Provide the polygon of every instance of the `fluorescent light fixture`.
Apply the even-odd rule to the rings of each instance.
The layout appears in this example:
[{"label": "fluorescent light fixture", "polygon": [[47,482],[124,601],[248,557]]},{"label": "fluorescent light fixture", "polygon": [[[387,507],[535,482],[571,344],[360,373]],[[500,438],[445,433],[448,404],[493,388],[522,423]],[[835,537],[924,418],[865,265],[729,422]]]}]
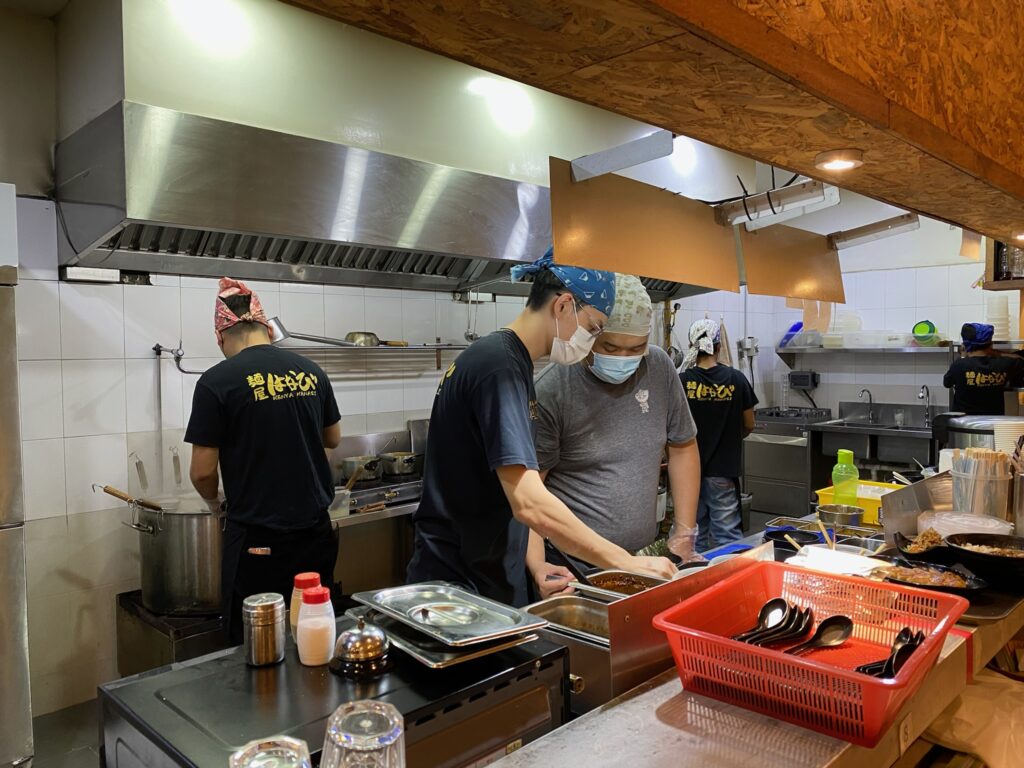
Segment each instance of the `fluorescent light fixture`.
[{"label": "fluorescent light fixture", "polygon": [[815,158],[815,166],[821,170],[840,172],[850,170],[863,165],[863,152],[858,149],[840,149],[819,153]]},{"label": "fluorescent light fixture", "polygon": [[628,168],[657,159],[672,155],[674,150],[673,137],[670,131],[660,130],[651,134],[615,147],[578,158],[571,162],[573,181],[578,182],[605,174]]},{"label": "fluorescent light fixture", "polygon": [[[795,207],[789,210],[776,214],[772,214],[749,221],[744,224],[747,231],[753,231],[800,217],[804,215],[835,206],[840,203],[840,192],[838,187],[831,185],[824,185],[824,201]],[[772,197],[774,204],[774,191]]]},{"label": "fluorescent light fixture", "polygon": [[831,233],[828,237],[831,247],[836,250],[858,246],[885,238],[919,229],[920,223],[918,215],[913,213],[908,213],[900,216],[894,217],[853,229]]},{"label": "fluorescent light fixture", "polygon": [[739,200],[715,206],[715,218],[718,223],[725,226],[754,221],[762,222],[764,226],[778,222],[780,214],[826,202],[826,185],[822,182],[810,180],[799,184],[795,184],[766,192],[749,195],[745,200]]}]

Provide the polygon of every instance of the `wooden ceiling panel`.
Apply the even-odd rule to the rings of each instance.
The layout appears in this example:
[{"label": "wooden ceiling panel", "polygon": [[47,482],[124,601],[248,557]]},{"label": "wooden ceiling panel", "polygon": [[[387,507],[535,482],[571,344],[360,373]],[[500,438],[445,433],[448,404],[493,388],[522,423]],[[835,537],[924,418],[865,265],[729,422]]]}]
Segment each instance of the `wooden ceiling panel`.
[{"label": "wooden ceiling panel", "polygon": [[[1021,90],[1022,57],[986,59],[994,40],[1004,40],[1017,16],[1006,10],[1023,6],[1016,0],[950,0],[950,11],[940,3],[908,3],[904,0],[683,0],[437,0],[389,0],[385,4],[359,0],[287,0],[293,4],[530,84],[912,210],[1003,239],[1024,230],[1024,164],[1018,143],[1024,141],[1014,102]],[[833,175],[814,169],[813,160],[817,152],[849,146],[865,149],[866,166],[848,174]],[[949,41],[953,64],[942,61]],[[980,35],[973,51],[963,43]],[[882,29],[899,28],[901,35],[883,34]],[[993,4],[992,19],[980,19]],[[920,30],[901,29],[913,21]]]},{"label": "wooden ceiling panel", "polygon": [[607,58],[682,33],[682,27],[671,13],[653,5],[649,7],[610,0],[491,0],[482,3],[453,0],[378,2],[372,0],[286,0],[286,2],[501,74],[514,70],[516,79],[528,82],[565,73]]}]

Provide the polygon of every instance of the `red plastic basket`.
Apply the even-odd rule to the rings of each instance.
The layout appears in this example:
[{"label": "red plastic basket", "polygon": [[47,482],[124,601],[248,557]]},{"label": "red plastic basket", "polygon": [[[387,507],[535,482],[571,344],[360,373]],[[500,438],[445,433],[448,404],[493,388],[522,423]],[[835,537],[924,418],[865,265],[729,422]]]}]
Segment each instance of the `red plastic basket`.
[{"label": "red plastic basket", "polygon": [[[916,690],[937,659],[945,637],[969,604],[962,597],[851,577],[832,575],[772,562],[762,562],[737,573],[654,617],[653,624],[667,635],[684,688],[867,747],[873,747],[895,719],[901,706]],[[816,651],[798,657],[728,639],[756,625],[759,609],[768,599],[781,596],[793,604],[813,609],[816,622],[835,614],[848,615],[854,622],[853,636],[841,647]],[[859,665],[885,658],[897,634],[904,627],[925,632],[926,639],[893,680],[882,680],[852,671]]]}]

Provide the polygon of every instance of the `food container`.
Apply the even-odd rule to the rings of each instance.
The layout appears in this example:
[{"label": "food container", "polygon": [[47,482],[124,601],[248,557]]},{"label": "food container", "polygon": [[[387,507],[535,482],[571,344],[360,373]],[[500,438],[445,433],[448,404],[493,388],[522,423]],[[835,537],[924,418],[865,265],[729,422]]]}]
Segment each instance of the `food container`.
[{"label": "food container", "polygon": [[412,475],[416,474],[419,455],[409,451],[398,451],[394,452],[388,452],[380,454],[379,458],[381,462],[383,474],[396,477],[404,475]]},{"label": "food container", "polygon": [[246,663],[252,666],[266,666],[279,663],[284,659],[286,640],[286,614],[284,597],[277,593],[260,593],[245,598],[242,607],[243,629],[243,645]]},{"label": "food container", "polygon": [[365,481],[380,480],[382,473],[382,463],[378,456],[373,456],[365,455],[363,456],[344,457],[336,467],[341,471],[342,478],[346,480],[352,476],[358,467],[362,467],[362,470],[357,481]]},{"label": "food container", "polygon": [[858,506],[834,504],[826,504],[815,507],[819,520],[826,525],[842,525],[857,526],[861,525],[864,514],[864,508]]},{"label": "food container", "polygon": [[[937,659],[949,631],[969,605],[962,597],[797,568],[782,564],[760,562],[710,586],[653,618],[653,625],[666,633],[684,689],[749,709],[867,747],[873,747],[895,720],[902,706],[920,686]],[[732,640],[732,636],[755,625],[762,605],[776,596],[814,612],[816,618],[842,614],[851,618],[855,627],[851,638],[839,647],[798,657]],[[858,665],[885,658],[902,627],[926,633],[924,641],[893,679],[882,680],[853,671]]]},{"label": "food container", "polygon": [[961,472],[951,468],[953,491],[953,507],[956,511],[1005,519],[1007,514],[1011,474],[987,476]]},{"label": "food container", "polygon": [[787,535],[801,547],[812,545],[821,541],[820,533],[810,531],[781,529],[772,531],[766,531],[763,538],[767,542],[772,542],[774,546],[774,560],[779,561],[784,561],[797,553],[797,549],[786,539]]},{"label": "food container", "polygon": [[597,597],[607,600],[617,600],[665,584],[665,580],[654,577],[631,573],[623,570],[607,569],[586,576],[590,584],[583,584],[578,581],[570,582],[574,589],[582,594]]},{"label": "food container", "polygon": [[[899,484],[860,480],[858,486],[857,506],[864,508],[862,520],[864,524],[876,525],[880,524],[884,496],[888,493],[906,487]],[[820,505],[829,505],[833,503],[834,497],[834,486],[815,491]]]}]

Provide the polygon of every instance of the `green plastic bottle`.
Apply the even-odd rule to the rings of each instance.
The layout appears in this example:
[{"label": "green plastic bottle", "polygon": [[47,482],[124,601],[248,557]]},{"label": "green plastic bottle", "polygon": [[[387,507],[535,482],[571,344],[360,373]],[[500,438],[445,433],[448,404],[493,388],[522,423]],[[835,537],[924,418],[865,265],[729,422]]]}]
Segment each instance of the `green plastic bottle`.
[{"label": "green plastic bottle", "polygon": [[857,506],[857,502],[859,478],[859,472],[854,463],[854,455],[852,451],[847,449],[839,449],[837,453],[837,462],[832,471],[832,481],[834,489],[833,504]]}]

